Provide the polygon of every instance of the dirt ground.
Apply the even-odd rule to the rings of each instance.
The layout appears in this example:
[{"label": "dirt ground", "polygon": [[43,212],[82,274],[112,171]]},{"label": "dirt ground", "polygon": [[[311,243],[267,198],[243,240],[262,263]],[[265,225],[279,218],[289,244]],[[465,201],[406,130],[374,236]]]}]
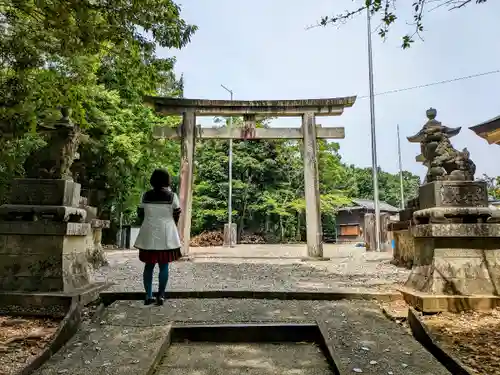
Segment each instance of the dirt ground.
[{"label": "dirt ground", "polygon": [[36,319],[4,316],[0,316],[0,375],[11,375],[16,373],[42,352],[57,330],[61,321],[52,319]]},{"label": "dirt ground", "polygon": [[500,308],[489,312],[470,312],[458,314],[446,313],[429,316],[424,316],[424,321],[427,326],[446,351],[453,355],[458,359],[474,373],[484,375],[500,375]]}]

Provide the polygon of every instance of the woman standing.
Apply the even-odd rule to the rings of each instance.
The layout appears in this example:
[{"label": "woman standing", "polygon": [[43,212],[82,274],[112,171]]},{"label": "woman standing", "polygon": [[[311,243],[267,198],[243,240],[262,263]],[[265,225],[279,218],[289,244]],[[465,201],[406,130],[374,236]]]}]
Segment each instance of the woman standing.
[{"label": "woman standing", "polygon": [[146,192],[143,196],[138,210],[138,214],[142,224],[134,246],[139,249],[139,259],[145,263],[143,275],[144,286],[146,294],[145,305],[149,305],[154,302],[152,286],[154,268],[157,263],[159,267],[159,287],[157,299],[157,305],[164,305],[165,291],[169,275],[169,263],[177,260],[182,256],[180,250],[181,244],[178,232],[177,225],[181,211],[178,196],[170,189],[170,177],[167,171],[158,169],[151,174],[150,183],[153,189]]}]

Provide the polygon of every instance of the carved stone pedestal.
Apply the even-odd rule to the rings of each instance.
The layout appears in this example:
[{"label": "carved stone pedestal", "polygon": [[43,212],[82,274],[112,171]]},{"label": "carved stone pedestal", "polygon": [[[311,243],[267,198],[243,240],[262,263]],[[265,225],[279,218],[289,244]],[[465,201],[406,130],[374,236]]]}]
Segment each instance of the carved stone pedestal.
[{"label": "carved stone pedestal", "polygon": [[70,292],[89,286],[90,278],[87,259],[87,236],[91,231],[90,224],[84,223],[64,223],[40,221],[36,222],[0,222],[0,289],[4,291],[43,292]]},{"label": "carved stone pedestal", "polygon": [[412,233],[416,250],[411,273],[406,283],[405,287],[421,292],[436,294],[455,295],[498,295],[500,288],[500,224],[425,224],[412,228]]},{"label": "carved stone pedestal", "polygon": [[413,265],[403,293],[407,301],[415,307],[427,312],[433,312],[445,310],[459,311],[473,309],[494,307],[500,303],[499,295],[500,287],[500,226],[496,212],[488,208],[486,189],[485,183],[468,181],[436,181],[420,187],[420,209],[414,212],[410,232],[413,239],[414,253]]},{"label": "carved stone pedestal", "polygon": [[80,196],[80,185],[72,181],[43,179],[23,179],[13,181],[11,204],[0,206],[0,290],[5,291],[30,292],[72,292],[89,286],[90,276],[86,250],[93,245],[90,223],[85,223],[86,211],[78,207]]},{"label": "carved stone pedestal", "polygon": [[109,264],[105,256],[104,251],[102,244],[102,229],[110,227],[110,221],[106,220],[92,219],[90,222],[91,228],[91,232],[89,240],[89,246],[87,250],[87,257],[88,261],[93,268],[96,269]]},{"label": "carved stone pedestal", "polygon": [[452,146],[450,139],[458,134],[461,128],[451,128],[436,120],[437,111],[431,107],[426,113],[428,120],[417,134],[408,138],[409,142],[420,143],[421,153],[416,160],[424,163],[427,168],[425,183],[419,189],[418,201],[414,201],[412,217],[409,223],[409,231],[413,240],[414,257],[411,273],[402,292],[406,301],[414,307],[424,312],[455,311],[490,308],[500,305],[499,289],[500,285],[500,223],[500,218],[496,212],[488,207],[487,183],[473,180],[476,169],[467,149],[459,151]]},{"label": "carved stone pedestal", "polygon": [[443,181],[436,181],[422,185],[419,189],[419,210],[436,207],[488,207],[488,196],[486,183],[482,181],[451,181],[445,180]]},{"label": "carved stone pedestal", "polygon": [[103,283],[91,283],[87,255],[87,249],[93,246],[91,224],[87,221],[87,211],[79,206],[81,185],[73,181],[71,167],[78,154],[77,150],[81,139],[81,129],[70,120],[71,108],[61,108],[61,119],[52,124],[39,124],[37,132],[46,141],[46,145],[30,155],[24,163],[27,178],[12,181],[11,195],[8,204],[0,207],[0,313],[32,314],[54,315],[54,311],[76,314],[67,319],[79,319],[79,309],[74,305],[84,305],[96,299],[100,290],[108,286]]},{"label": "carved stone pedestal", "polygon": [[110,220],[105,220],[97,219],[97,208],[87,205],[87,198],[81,197],[80,202],[80,207],[86,211],[86,222],[91,225],[91,231],[88,235],[87,246],[88,244],[87,253],[87,258],[91,267],[97,269],[108,264],[107,260],[105,256],[102,244],[102,230],[110,227]]},{"label": "carved stone pedestal", "polygon": [[411,233],[410,227],[409,223],[405,222],[399,222],[395,223],[390,223],[388,230],[392,232],[395,244],[393,252],[393,258],[391,262],[394,265],[411,269],[413,262],[415,252],[414,239]]},{"label": "carved stone pedestal", "polygon": [[413,213],[419,210],[418,206],[419,204],[417,197],[406,202],[404,209],[399,211],[399,221],[397,222],[389,223],[388,231],[392,232],[394,240],[393,258],[391,263],[395,265],[411,269],[413,262],[415,252],[414,239],[411,233],[411,228],[413,224]]}]

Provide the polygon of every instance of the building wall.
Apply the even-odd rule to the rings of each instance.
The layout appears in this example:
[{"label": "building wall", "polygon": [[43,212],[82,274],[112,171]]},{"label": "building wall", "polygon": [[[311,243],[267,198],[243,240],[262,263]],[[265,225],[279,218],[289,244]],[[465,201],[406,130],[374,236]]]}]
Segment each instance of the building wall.
[{"label": "building wall", "polygon": [[[337,214],[336,218],[337,230],[337,242],[357,242],[362,241],[363,237],[364,227],[364,210],[354,210],[352,211],[341,211]],[[361,232],[358,236],[351,236],[341,235],[341,231],[340,227],[343,225],[347,225],[350,224],[355,224],[359,225]]]},{"label": "building wall", "polygon": [[[365,222],[365,213],[374,213],[374,210],[353,210],[351,211],[341,211],[337,214],[336,218],[337,228],[337,242],[365,242],[366,233]],[[361,232],[358,236],[351,236],[341,235],[341,231],[340,227],[343,225],[347,225],[349,224],[358,224]],[[381,211],[381,218],[387,216],[387,220],[380,220],[385,223],[389,218],[390,214],[383,211]],[[387,242],[393,239],[391,236],[384,241]]]}]

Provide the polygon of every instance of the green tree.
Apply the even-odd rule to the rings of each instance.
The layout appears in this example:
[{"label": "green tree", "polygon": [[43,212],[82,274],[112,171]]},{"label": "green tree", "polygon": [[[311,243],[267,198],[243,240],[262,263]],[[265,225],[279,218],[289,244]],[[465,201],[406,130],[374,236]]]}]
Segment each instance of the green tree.
[{"label": "green tree", "polygon": [[[395,0],[358,0],[358,5],[344,12],[335,15],[322,17],[318,23],[319,26],[336,25],[344,23],[353,17],[365,13],[368,9],[372,16],[380,16],[380,24],[378,28],[378,32],[381,37],[385,39],[388,34],[390,27],[402,17],[398,17],[398,2]],[[421,38],[421,34],[424,30],[423,18],[426,12],[443,9],[452,10],[462,9],[471,4],[483,4],[488,0],[413,0],[411,11],[408,15],[412,20],[409,24],[412,30],[402,37],[402,48],[409,48],[416,38]],[[410,20],[405,19],[406,23]]]},{"label": "green tree", "polygon": [[497,200],[500,199],[500,176],[492,177],[489,176],[485,174],[484,173],[481,179],[487,183],[488,192],[489,196]]},{"label": "green tree", "polygon": [[[373,190],[372,168],[358,168],[352,165],[348,167],[348,176],[347,183],[349,196],[355,198],[370,199],[374,199]],[[399,207],[401,203],[400,188],[400,181],[399,174],[391,174],[383,171],[379,168],[378,172],[379,182],[379,199],[394,206]],[[403,171],[403,188],[405,201],[413,198],[417,196],[420,183],[420,178],[408,171]]]},{"label": "green tree", "polygon": [[[234,220],[238,225],[240,235],[245,232],[262,234],[269,242],[299,241],[305,239],[305,210],[303,162],[301,152],[302,147],[299,142],[280,140],[249,140],[234,142],[233,157],[233,198],[232,203]],[[196,151],[196,176],[194,190],[193,217],[193,232],[198,233],[204,230],[221,230],[227,220],[228,184],[228,142],[211,140],[199,144]],[[350,201],[339,186],[343,178],[344,170],[338,153],[339,147],[336,143],[319,142],[318,150],[321,202],[321,208],[325,220],[329,218],[330,226],[329,231],[334,231],[334,219],[337,209]],[[241,120],[235,120],[233,126],[241,126]],[[256,125],[267,127],[266,122]]]},{"label": "green tree", "polygon": [[182,79],[177,80],[173,72],[175,58],[162,59],[155,56],[156,45],[171,48],[182,48],[197,28],[188,24],[180,17],[180,8],[171,0],[106,1],[82,0],[7,0],[1,2],[0,71],[0,131],[12,135],[9,142],[4,136],[0,141],[1,186],[15,176],[22,176],[22,164],[26,155],[42,144],[35,134],[37,124],[58,119],[58,106],[70,106],[73,110],[73,120],[81,126],[88,137],[80,151],[81,161],[75,165],[75,172],[84,189],[96,192],[94,203],[108,215],[125,211],[133,219],[137,201],[154,167],[169,165],[174,173],[177,167],[178,147],[176,143],[152,139],[152,128],[157,125],[174,125],[178,119],[160,117],[142,105],[142,96],[159,93],[172,96],[182,95]]},{"label": "green tree", "polygon": [[[119,71],[128,73],[120,77],[114,76],[118,84],[132,77],[138,94],[152,88],[150,83],[161,84],[161,80],[152,81],[147,78],[158,78],[172,60],[154,58],[155,47],[181,48],[189,41],[196,28],[180,18],[180,8],[171,0],[108,1],[74,0],[5,0],[0,3],[0,11],[2,15],[0,46],[0,59],[2,66],[0,78],[2,107],[0,114],[3,125],[7,123],[11,131],[24,132],[27,127],[33,128],[40,121],[53,119],[57,114],[57,105],[71,106],[76,121],[83,126],[87,124],[88,103],[102,99],[102,87],[97,79],[97,70],[102,67],[114,75],[110,65],[119,65]],[[145,78],[145,83],[141,85],[141,78]]]}]

